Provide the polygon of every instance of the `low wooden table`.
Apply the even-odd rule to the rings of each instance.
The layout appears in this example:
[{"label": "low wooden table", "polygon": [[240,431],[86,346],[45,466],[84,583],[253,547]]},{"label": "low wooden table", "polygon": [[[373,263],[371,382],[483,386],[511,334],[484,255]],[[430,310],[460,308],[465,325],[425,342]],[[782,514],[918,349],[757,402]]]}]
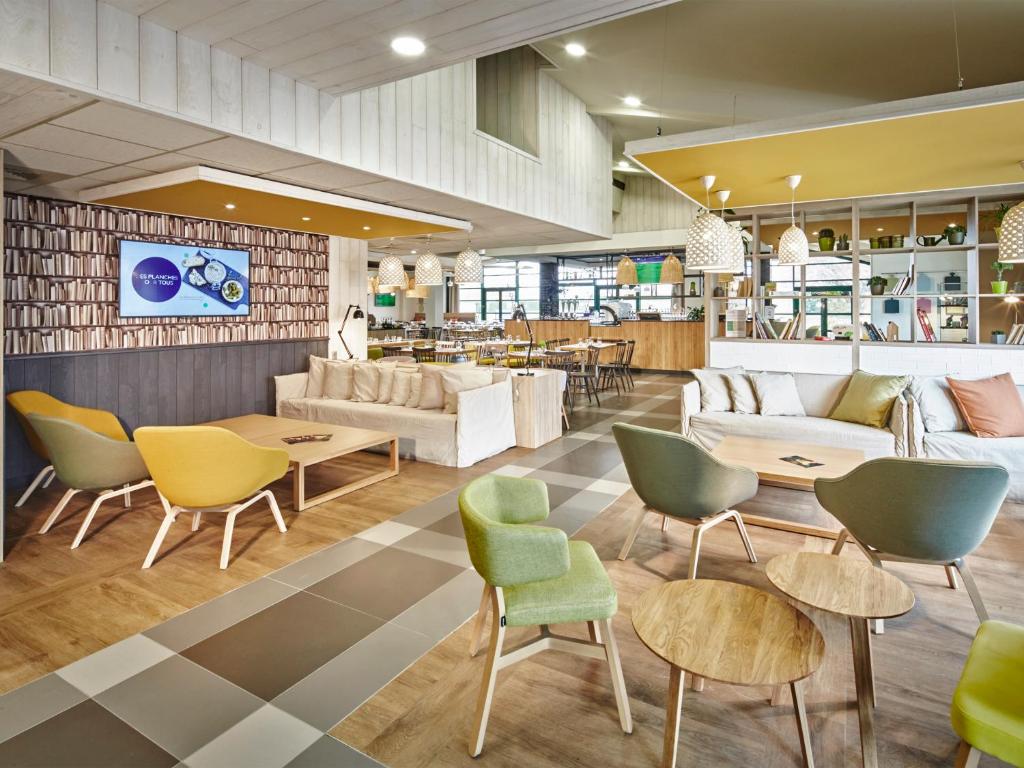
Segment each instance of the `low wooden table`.
[{"label": "low wooden table", "polygon": [[676,762],[683,691],[683,673],[737,685],[752,686],[790,686],[805,766],[814,767],[802,689],[798,684],[820,667],[826,647],[822,635],[808,617],[781,599],[756,588],[726,581],[697,579],[665,583],[644,593],[633,607],[632,622],[638,637],[656,655],[668,662],[670,673],[662,768],[673,768]]},{"label": "low wooden table", "polygon": [[891,618],[905,614],[912,609],[915,599],[912,591],[895,576],[862,560],[854,560],[823,553],[798,552],[774,557],[766,566],[766,576],[782,592],[800,602],[848,618],[850,626],[860,727],[863,767],[878,768],[876,740],[874,733],[873,712],[876,702],[868,620]]},{"label": "low wooden table", "polygon": [[[861,450],[779,440],[734,436],[727,436],[711,451],[715,457],[728,464],[745,467],[756,472],[762,484],[804,491],[814,491],[814,479],[840,477],[866,461],[865,453]],[[744,523],[832,539],[836,539],[840,529],[832,530],[819,526],[764,516],[743,513]],[[798,456],[813,460],[822,466],[806,468],[781,459],[790,456]]]},{"label": "low wooden table", "polygon": [[[301,511],[397,475],[399,471],[398,436],[392,433],[258,414],[253,414],[206,423],[207,425],[223,427],[260,446],[284,449],[288,454],[293,475],[293,509]],[[305,491],[305,474],[306,468],[337,457],[380,445],[390,443],[389,469],[308,498]],[[292,444],[284,443],[282,437],[330,433],[331,440]]]}]

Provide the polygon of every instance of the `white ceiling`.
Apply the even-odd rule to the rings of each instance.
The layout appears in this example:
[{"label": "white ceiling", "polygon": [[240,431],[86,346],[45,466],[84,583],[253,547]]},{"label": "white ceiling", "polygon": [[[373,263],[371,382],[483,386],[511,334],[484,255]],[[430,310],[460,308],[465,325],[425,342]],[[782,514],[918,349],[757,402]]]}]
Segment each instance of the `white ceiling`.
[{"label": "white ceiling", "polygon": [[[585,101],[593,114],[605,115],[613,122],[619,154],[624,141],[654,137],[660,122],[664,135],[831,110],[957,90],[953,13],[957,14],[961,67],[967,89],[1024,80],[1024,0],[718,0],[685,0],[556,37],[534,45],[559,68],[550,73]],[[577,40],[589,50],[584,58],[576,60],[564,53],[564,43]],[[643,101],[642,109],[628,109],[621,100],[631,94]]]},{"label": "white ceiling", "polygon": [[[106,0],[106,2],[195,40],[202,41],[335,94],[395,80],[490,53],[664,3],[669,0]],[[426,54],[413,60],[392,53],[389,41],[400,35],[417,36],[427,44]]]},{"label": "white ceiling", "polygon": [[[330,163],[254,141],[225,135],[173,119],[104,102],[89,100],[20,76],[0,76],[0,147],[5,150],[5,190],[75,200],[80,190],[200,164],[418,210],[473,221],[473,244],[482,248],[575,241],[586,236],[577,231],[402,182]],[[435,235],[433,244],[440,253],[457,252],[466,246],[465,234]],[[417,248],[418,240],[396,241],[398,248]]]}]

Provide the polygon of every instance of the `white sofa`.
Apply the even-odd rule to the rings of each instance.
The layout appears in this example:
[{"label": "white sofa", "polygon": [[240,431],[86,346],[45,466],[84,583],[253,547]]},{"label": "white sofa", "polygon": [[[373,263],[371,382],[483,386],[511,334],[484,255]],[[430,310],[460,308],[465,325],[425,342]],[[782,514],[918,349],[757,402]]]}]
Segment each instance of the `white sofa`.
[{"label": "white sofa", "polygon": [[516,445],[511,381],[503,369],[495,369],[495,382],[490,385],[457,393],[458,413],[450,414],[438,409],[425,410],[394,405],[306,396],[308,373],[299,373],[275,377],[276,397],[276,412],[278,416],[390,432],[398,435],[400,455],[404,458],[456,467],[467,467]]},{"label": "white sofa", "polygon": [[[910,455],[919,457],[990,462],[1004,466],[1010,472],[1010,486],[1007,498],[1012,501],[1024,502],[1024,437],[988,438],[977,437],[968,431],[943,377],[914,377],[908,390]],[[1024,397],[1024,386],[1018,386],[1018,390]]]},{"label": "white sofa", "polygon": [[771,439],[845,447],[863,450],[867,458],[908,455],[908,402],[902,393],[896,400],[887,430],[829,419],[829,415],[842,395],[851,376],[822,374],[794,373],[795,382],[806,416],[767,416],[726,411],[702,412],[700,385],[696,380],[683,385],[681,401],[682,433],[711,450],[727,435]]}]

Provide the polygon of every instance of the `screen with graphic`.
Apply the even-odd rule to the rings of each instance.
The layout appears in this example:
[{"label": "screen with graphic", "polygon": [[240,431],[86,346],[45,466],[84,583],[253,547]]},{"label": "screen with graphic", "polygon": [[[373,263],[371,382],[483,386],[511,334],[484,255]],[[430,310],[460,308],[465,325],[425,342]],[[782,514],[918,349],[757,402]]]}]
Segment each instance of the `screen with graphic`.
[{"label": "screen with graphic", "polygon": [[250,314],[249,251],[126,240],[120,240],[119,310],[122,317],[230,316],[246,316]]}]

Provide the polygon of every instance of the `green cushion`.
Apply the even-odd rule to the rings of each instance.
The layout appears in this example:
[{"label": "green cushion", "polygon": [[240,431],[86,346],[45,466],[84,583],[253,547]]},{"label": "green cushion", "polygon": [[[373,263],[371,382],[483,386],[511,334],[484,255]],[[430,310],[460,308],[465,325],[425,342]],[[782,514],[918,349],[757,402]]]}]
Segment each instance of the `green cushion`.
[{"label": "green cushion", "polygon": [[842,398],[830,414],[830,418],[841,421],[860,424],[877,428],[883,428],[887,425],[892,408],[896,398],[908,385],[908,376],[893,376],[877,375],[857,370],[853,375]]},{"label": "green cushion", "polygon": [[367,351],[367,356],[368,360],[374,360],[383,359],[383,349],[380,347],[374,347],[370,346]]},{"label": "green cushion", "polygon": [[568,541],[570,565],[568,572],[555,578],[505,588],[506,621],[509,626],[530,626],[542,624],[557,624],[600,620],[612,617],[617,611],[617,595],[604,567],[590,543],[579,541]]},{"label": "green cushion", "polygon": [[997,621],[985,621],[978,630],[952,700],[951,719],[954,730],[965,741],[980,750],[1014,766],[1024,766],[1024,627]]}]

